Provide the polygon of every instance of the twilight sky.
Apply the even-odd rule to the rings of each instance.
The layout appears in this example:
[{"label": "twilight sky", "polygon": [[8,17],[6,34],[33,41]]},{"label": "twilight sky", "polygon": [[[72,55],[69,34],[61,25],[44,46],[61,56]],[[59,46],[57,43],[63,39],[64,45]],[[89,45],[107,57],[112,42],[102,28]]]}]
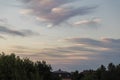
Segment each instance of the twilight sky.
[{"label": "twilight sky", "polygon": [[5,52],[7,54],[14,53],[22,57],[27,57],[35,61],[38,60],[45,60],[50,64],[51,64],[54,70],[61,68],[62,69],[70,71],[75,70],[82,70],[86,69],[95,68],[94,69],[98,67],[102,64],[106,65],[111,62],[118,64],[120,63],[120,8],[120,0],[0,0],[0,50],[1,52]]}]

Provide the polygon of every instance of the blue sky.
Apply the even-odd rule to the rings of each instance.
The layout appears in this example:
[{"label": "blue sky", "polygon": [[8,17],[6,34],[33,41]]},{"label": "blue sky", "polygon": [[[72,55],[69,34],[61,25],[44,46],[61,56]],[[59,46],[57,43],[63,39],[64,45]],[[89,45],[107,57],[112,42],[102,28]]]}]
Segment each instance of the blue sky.
[{"label": "blue sky", "polygon": [[10,0],[4,1],[6,0],[0,0],[0,46],[1,44],[0,50],[1,52],[5,52],[7,54],[14,53],[22,57],[26,57],[30,58],[35,61],[36,60],[45,60],[50,64],[52,65],[54,70],[61,68],[69,71],[79,69],[77,70],[82,70],[91,68],[95,68],[103,64],[105,65],[111,62],[113,62],[116,64],[120,63],[120,51],[119,53],[120,45],[120,31],[119,33],[120,27],[120,11],[119,9],[120,5],[120,1],[118,0],[115,1],[111,0],[56,0]]}]

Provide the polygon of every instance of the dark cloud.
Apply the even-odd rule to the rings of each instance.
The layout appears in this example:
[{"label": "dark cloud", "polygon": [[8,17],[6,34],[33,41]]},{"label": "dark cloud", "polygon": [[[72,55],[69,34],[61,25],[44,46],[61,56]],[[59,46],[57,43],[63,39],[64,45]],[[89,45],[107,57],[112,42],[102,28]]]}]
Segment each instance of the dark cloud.
[{"label": "dark cloud", "polygon": [[8,22],[7,18],[0,18],[0,34],[4,34],[8,35],[15,36],[27,37],[28,36],[39,35],[39,33],[33,32],[33,31],[28,29],[18,30],[10,28],[8,27],[12,26],[8,24]]},{"label": "dark cloud", "polygon": [[67,41],[71,43],[82,44],[84,44],[87,45],[85,44],[90,45],[99,45],[100,46],[101,45],[101,41],[88,38],[72,38],[68,39],[64,39]]},{"label": "dark cloud", "polygon": [[5,26],[0,25],[0,34],[4,34],[13,36],[17,36],[26,37],[36,35],[38,35],[38,33],[36,33],[30,30],[17,30],[11,29]]},{"label": "dark cloud", "polygon": [[[77,0],[22,0],[23,4],[24,2],[25,8],[27,10],[23,10],[22,13],[27,14],[29,14],[35,16],[40,22],[44,22],[51,25],[57,25],[62,23],[66,21],[71,18],[76,17],[74,16],[84,15],[88,14],[94,11],[94,10],[97,6],[90,7],[86,6],[82,7],[76,7],[76,8],[72,6],[72,7],[67,4],[72,3],[74,4],[75,1],[79,1]],[[68,7],[65,7],[66,6]]]}]

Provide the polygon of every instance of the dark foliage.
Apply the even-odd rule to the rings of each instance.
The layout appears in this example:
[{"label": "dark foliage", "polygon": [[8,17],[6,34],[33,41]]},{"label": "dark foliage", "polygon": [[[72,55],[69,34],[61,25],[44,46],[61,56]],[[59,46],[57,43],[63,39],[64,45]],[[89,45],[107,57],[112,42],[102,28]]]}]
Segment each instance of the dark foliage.
[{"label": "dark foliage", "polygon": [[106,67],[103,65],[102,65],[96,70],[86,70],[80,73],[79,74],[77,70],[77,72],[73,72],[72,75],[72,80],[120,80],[120,63],[119,65],[115,65],[112,63],[110,63],[107,68],[106,70]]},{"label": "dark foliage", "polygon": [[[27,58],[22,59],[18,56],[15,56],[15,54],[6,55],[3,53],[1,54],[0,55],[0,80],[61,80],[60,78],[55,76],[52,72],[51,70],[52,70],[51,66],[45,63],[47,62],[44,61],[40,61],[34,62],[30,60]],[[102,65],[96,70],[84,70],[83,72],[79,73],[79,71],[72,72],[71,75],[71,79],[74,80],[120,80],[120,63],[119,65],[115,65],[112,63],[110,63],[107,67],[107,68],[103,65]]]},{"label": "dark foliage", "polygon": [[52,74],[51,70],[51,66],[47,64],[46,63],[45,61],[41,61],[33,62],[27,58],[23,59],[19,58],[21,57],[16,56],[13,54],[9,55],[5,55],[3,52],[1,55],[0,53],[0,80],[55,80],[54,76]]}]

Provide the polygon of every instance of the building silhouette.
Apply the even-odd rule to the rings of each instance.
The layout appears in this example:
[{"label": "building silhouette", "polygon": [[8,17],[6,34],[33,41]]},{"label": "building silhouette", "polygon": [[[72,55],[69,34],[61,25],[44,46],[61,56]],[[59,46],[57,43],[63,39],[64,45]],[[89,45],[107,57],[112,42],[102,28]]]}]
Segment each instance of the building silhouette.
[{"label": "building silhouette", "polygon": [[66,71],[62,71],[61,69],[58,70],[53,72],[53,75],[62,79],[63,80],[71,80],[71,74],[70,73]]}]

